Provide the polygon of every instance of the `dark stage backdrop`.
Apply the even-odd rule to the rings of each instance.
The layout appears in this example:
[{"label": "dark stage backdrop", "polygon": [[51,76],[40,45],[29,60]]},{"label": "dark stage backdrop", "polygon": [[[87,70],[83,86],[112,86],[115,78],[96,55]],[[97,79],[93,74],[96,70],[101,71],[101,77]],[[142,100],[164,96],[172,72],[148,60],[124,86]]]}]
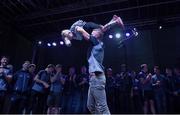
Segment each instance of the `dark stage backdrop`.
[{"label": "dark stage backdrop", "polygon": [[32,54],[32,42],[31,42],[21,35],[16,32],[15,32],[11,29],[5,29],[5,31],[4,29],[0,35],[0,56],[3,56],[4,55],[9,57],[10,58],[10,62],[9,63],[13,65],[15,70],[16,72],[16,70],[21,68],[22,63],[27,60],[30,60],[31,62]]},{"label": "dark stage backdrop", "polygon": [[[104,63],[105,67],[111,67],[118,72],[120,64],[125,63],[132,69],[139,70],[139,65],[143,63],[149,64],[151,68],[155,65],[159,65],[162,67],[169,66],[173,66],[176,62],[178,57],[180,57],[180,27],[176,26],[178,27],[164,28],[161,30],[156,29],[150,30],[139,30],[139,35],[137,39],[128,40],[123,44],[121,48],[117,48],[117,39],[114,40],[106,38],[105,43],[105,56]],[[86,42],[80,43],[82,42],[75,42],[72,47],[59,46],[55,47],[50,47],[52,48],[38,46],[36,54],[35,61],[39,69],[43,69],[46,65],[50,63],[55,64],[59,63],[65,66],[65,70],[67,73],[67,68],[71,66],[75,66],[79,69],[81,65],[87,65],[86,54],[88,48]],[[0,34],[0,55],[8,55],[10,58],[12,63],[16,69],[19,69],[21,65],[24,60],[31,60],[33,52],[33,42],[28,41],[26,38],[11,30],[7,30]],[[47,35],[41,36],[43,39],[44,36],[48,39],[52,39],[50,34]]]}]

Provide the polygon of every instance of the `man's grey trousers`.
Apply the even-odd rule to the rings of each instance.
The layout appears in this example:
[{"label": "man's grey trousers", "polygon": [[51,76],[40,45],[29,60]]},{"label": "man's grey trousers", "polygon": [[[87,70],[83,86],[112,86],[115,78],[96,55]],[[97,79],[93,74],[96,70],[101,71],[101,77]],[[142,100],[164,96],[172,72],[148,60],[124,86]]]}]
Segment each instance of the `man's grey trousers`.
[{"label": "man's grey trousers", "polygon": [[87,106],[89,110],[92,114],[110,114],[109,107],[108,109],[106,95],[105,89],[106,79],[104,74],[100,74],[102,75],[94,76],[96,75],[91,75],[90,78],[89,85],[90,83],[88,94]]}]

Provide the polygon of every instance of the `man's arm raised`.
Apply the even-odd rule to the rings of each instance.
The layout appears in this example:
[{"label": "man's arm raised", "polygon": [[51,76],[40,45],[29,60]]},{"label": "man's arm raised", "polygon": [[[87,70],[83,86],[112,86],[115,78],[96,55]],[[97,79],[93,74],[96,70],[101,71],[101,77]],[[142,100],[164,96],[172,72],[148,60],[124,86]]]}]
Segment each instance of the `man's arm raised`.
[{"label": "man's arm raised", "polygon": [[88,41],[90,38],[90,34],[85,31],[82,27],[76,26],[76,30],[82,34],[84,38],[84,39]]}]

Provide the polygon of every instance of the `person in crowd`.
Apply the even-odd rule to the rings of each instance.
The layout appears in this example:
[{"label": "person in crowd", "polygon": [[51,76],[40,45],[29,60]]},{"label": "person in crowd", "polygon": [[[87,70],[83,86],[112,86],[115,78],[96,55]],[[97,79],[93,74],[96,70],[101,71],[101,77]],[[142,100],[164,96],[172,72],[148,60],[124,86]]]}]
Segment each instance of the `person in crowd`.
[{"label": "person in crowd", "polygon": [[117,113],[131,113],[132,111],[131,93],[132,83],[131,74],[128,72],[126,64],[121,64],[121,69],[119,70],[121,70],[120,74],[117,74],[116,81],[116,88],[117,86],[116,94],[116,98],[118,98],[114,100],[116,100],[116,107]]},{"label": "person in crowd", "polygon": [[33,79],[32,83],[31,84],[31,89],[34,84],[34,79],[36,75],[35,73],[36,69],[36,65],[34,64],[30,64],[28,68],[28,69],[31,79]]},{"label": "person in crowd", "polygon": [[[146,114],[150,112],[150,113],[155,114],[154,98],[154,94],[151,80],[152,78],[152,74],[150,73],[148,73],[148,68],[147,64],[142,64],[141,66],[141,70],[138,75],[138,76],[140,80],[143,93],[144,109],[144,113]],[[149,111],[148,108],[150,108],[150,109]],[[150,104],[150,107],[149,106]]]},{"label": "person in crowd", "polygon": [[173,92],[174,98],[174,112],[177,113],[175,114],[180,113],[179,104],[180,106],[180,65],[176,65],[174,69],[175,77],[175,88]]},{"label": "person in crowd", "polygon": [[110,110],[110,111],[112,114],[115,113],[115,109],[114,111],[115,107],[115,96],[114,98],[115,92],[115,77],[113,76],[113,72],[111,68],[108,68],[106,71],[106,90],[107,100],[108,106]]},{"label": "person in crowd", "polygon": [[121,87],[122,82],[121,78],[120,73],[117,73],[115,77],[115,112],[116,114],[121,113],[122,113],[122,102],[121,104],[122,100],[121,97],[123,96],[119,96],[122,94]]},{"label": "person in crowd", "polygon": [[142,98],[142,90],[140,80],[136,74],[136,72],[134,71],[131,72],[132,80],[132,90],[131,95],[132,99],[133,103],[132,101],[133,105],[133,113],[138,114],[142,114],[143,113]]},{"label": "person in crowd", "polygon": [[166,113],[166,102],[165,87],[165,76],[160,73],[160,69],[159,66],[154,66],[154,75],[152,77],[152,84],[154,92],[155,100],[157,109],[157,113],[162,113],[160,114]]},{"label": "person in crowd", "polygon": [[89,73],[88,75],[86,66],[82,66],[81,69],[81,73],[78,75],[77,80],[78,88],[77,86],[78,91],[80,94],[80,111],[79,112],[84,114],[87,113],[88,113],[87,106],[86,107],[87,103],[88,90],[89,86]]},{"label": "person in crowd", "polygon": [[34,64],[30,64],[28,68],[28,69],[30,76],[30,77],[32,80],[30,84],[31,84],[30,89],[27,94],[27,97],[30,97],[28,98],[27,99],[25,107],[25,112],[26,114],[30,114],[31,110],[32,112],[31,101],[31,93],[32,87],[34,84],[34,80],[36,73],[35,75],[36,65]]},{"label": "person in crowd", "polygon": [[12,82],[13,86],[13,93],[11,99],[11,113],[22,114],[25,108],[26,103],[29,97],[28,96],[29,92],[31,88],[31,84],[33,79],[30,76],[30,72],[29,74],[28,68],[30,64],[30,62],[29,61],[25,61],[22,66],[22,69],[21,69],[14,74]]},{"label": "person in crowd", "polygon": [[13,71],[12,68],[8,67],[8,63],[9,61],[8,57],[4,56],[2,56],[0,62],[1,60],[0,65],[0,114],[4,113],[8,113],[10,108],[9,107],[8,105],[10,101],[9,102],[10,91],[10,87],[11,89],[10,85],[12,78]]},{"label": "person in crowd", "polygon": [[132,113],[132,101],[131,97],[132,83],[132,77],[131,72],[127,69],[127,65],[126,64],[122,64],[121,67],[122,72],[121,73],[121,77],[123,81],[122,83],[124,84],[122,84],[123,88],[122,88],[124,92],[123,96],[124,104],[125,102],[124,111],[123,113]]},{"label": "person in crowd", "polygon": [[28,68],[28,70],[30,74],[33,79],[35,78],[35,74],[36,66],[35,64],[30,64]]},{"label": "person in crowd", "polygon": [[168,113],[170,114],[174,113],[174,97],[173,92],[175,89],[175,75],[174,77],[172,68],[167,67],[165,70],[166,75],[165,84],[166,98],[167,112]]},{"label": "person in crowd", "polygon": [[48,107],[48,112],[46,113],[51,114],[59,114],[61,109],[62,99],[63,86],[65,83],[65,76],[66,75],[62,74],[62,65],[58,64],[57,64],[55,68],[56,72],[56,74],[52,77],[51,78],[50,94],[49,95],[47,100],[47,104],[49,108]]},{"label": "person in crowd", "polygon": [[76,96],[77,86],[76,77],[77,79],[76,71],[75,67],[70,67],[69,70],[69,74],[66,76],[65,81],[64,88],[63,103],[63,111],[61,112],[66,113],[72,113],[76,112],[78,107],[80,106],[78,104],[76,107],[77,102],[76,104],[76,98],[75,100]]},{"label": "person in crowd", "polygon": [[40,70],[36,76],[35,76],[34,80],[35,82],[32,88],[31,97],[32,97],[31,102],[32,111],[33,115],[35,112],[36,114],[39,113],[39,114],[46,113],[47,111],[47,106],[46,101],[47,103],[47,97],[49,92],[50,84],[50,79],[53,74],[55,66],[51,64],[49,64],[46,68],[45,70]]}]

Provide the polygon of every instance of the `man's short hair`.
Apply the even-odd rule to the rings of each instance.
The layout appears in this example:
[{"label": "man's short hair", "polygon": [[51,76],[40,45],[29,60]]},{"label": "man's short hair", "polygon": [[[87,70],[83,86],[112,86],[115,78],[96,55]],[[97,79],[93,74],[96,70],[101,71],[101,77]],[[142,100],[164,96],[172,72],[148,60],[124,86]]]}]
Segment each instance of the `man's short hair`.
[{"label": "man's short hair", "polygon": [[52,64],[50,64],[46,67],[49,68],[54,68],[56,67]]},{"label": "man's short hair", "polygon": [[57,64],[56,67],[57,68],[62,68],[62,65],[61,64]]},{"label": "man's short hair", "polygon": [[27,60],[25,61],[23,62],[25,63],[29,63],[31,62]]},{"label": "man's short hair", "polygon": [[126,67],[126,64],[122,64],[119,66],[123,67]]},{"label": "man's short hair", "polygon": [[147,64],[143,64],[140,66],[142,70],[146,65],[147,67]]},{"label": "man's short hair", "polygon": [[7,56],[1,56],[1,59],[4,58],[8,59],[6,60],[9,61],[9,57]]},{"label": "man's short hair", "polygon": [[112,71],[112,68],[107,68],[107,71]]},{"label": "man's short hair", "polygon": [[61,31],[61,34],[62,38],[66,37],[65,34],[68,30],[68,32],[71,30],[67,29],[65,29]]},{"label": "man's short hair", "polygon": [[29,68],[32,67],[36,67],[36,65],[35,64],[31,64],[30,63]]},{"label": "man's short hair", "polygon": [[154,66],[155,69],[160,70],[159,66]]}]

